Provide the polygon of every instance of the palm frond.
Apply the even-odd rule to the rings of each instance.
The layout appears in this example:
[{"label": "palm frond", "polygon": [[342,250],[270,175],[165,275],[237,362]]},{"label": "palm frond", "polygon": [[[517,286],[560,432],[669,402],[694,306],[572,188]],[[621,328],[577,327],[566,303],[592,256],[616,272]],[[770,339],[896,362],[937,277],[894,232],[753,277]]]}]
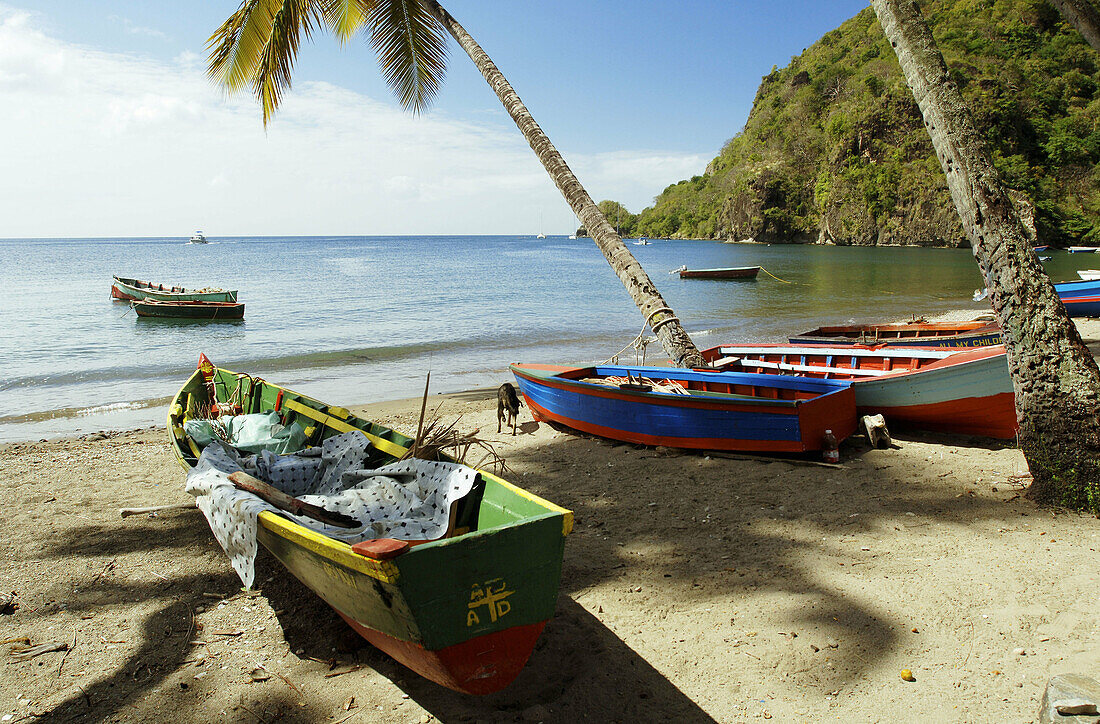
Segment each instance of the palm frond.
[{"label": "palm frond", "polygon": [[417,0],[374,0],[366,20],[371,29],[371,44],[378,55],[381,72],[405,108],[418,113],[429,106],[444,79],[447,56],[446,31],[436,18]]},{"label": "palm frond", "polygon": [[240,7],[211,37],[207,45],[210,51],[209,74],[232,92],[240,91],[247,83],[261,104],[265,127],[278,106],[283,92],[291,86],[292,69],[302,38],[309,38],[315,25],[321,20],[323,7],[317,0],[243,0]]},{"label": "palm frond", "polygon": [[221,83],[231,93],[237,92],[246,85],[255,71],[261,53],[270,38],[273,15],[278,3],[271,0],[243,0],[239,8],[208,39],[206,47],[209,54],[208,73],[215,81]]},{"label": "palm frond", "polygon": [[325,22],[341,43],[345,43],[349,39],[365,24],[368,15],[377,0],[324,0],[321,12]]}]

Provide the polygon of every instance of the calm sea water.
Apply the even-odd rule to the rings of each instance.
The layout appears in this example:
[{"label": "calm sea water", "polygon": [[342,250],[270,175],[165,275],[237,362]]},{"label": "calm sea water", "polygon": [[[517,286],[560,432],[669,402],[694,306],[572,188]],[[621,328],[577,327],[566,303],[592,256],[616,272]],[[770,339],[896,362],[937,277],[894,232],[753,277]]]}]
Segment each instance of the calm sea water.
[{"label": "calm sea water", "polygon": [[[642,328],[642,318],[595,246],[587,239],[464,236],[460,237],[309,237],[215,238],[207,245],[187,245],[181,239],[72,240],[0,240],[0,308],[4,326],[0,355],[0,440],[15,440],[163,422],[165,403],[194,368],[200,351],[222,366],[254,374],[328,401],[349,405],[419,395],[429,368],[434,393],[500,384],[510,363],[603,361],[629,343]],[[631,247],[701,348],[728,341],[775,341],[826,323],[894,320],[961,309],[989,310],[970,298],[982,282],[969,250],[748,245],[660,240]],[[112,274],[194,287],[238,288],[246,309],[244,321],[211,323],[140,319],[125,304],[108,299]],[[764,274],[750,282],[682,280],[668,273],[683,264],[693,267],[760,265],[787,284]],[[1051,273],[1056,279],[1073,277],[1076,259],[1056,251]],[[654,343],[648,361],[664,355]]]}]

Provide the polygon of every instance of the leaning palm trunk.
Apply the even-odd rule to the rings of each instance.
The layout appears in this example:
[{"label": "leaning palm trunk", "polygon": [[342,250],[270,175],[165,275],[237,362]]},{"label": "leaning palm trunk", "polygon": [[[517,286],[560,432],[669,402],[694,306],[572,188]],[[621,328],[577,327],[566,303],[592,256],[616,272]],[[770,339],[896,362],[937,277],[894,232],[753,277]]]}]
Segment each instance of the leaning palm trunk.
[{"label": "leaning palm trunk", "polygon": [[1036,257],[1027,234],[956,85],[952,81],[930,31],[913,0],[871,0],[878,19],[895,52],[921,112],[944,171],[950,191],[992,299],[992,305],[1003,330],[1020,424],[1019,443],[1034,478],[1028,496],[1042,502],[1053,502],[1100,513],[1100,372]]},{"label": "leaning palm trunk", "polygon": [[1050,0],[1051,4],[1056,8],[1065,20],[1077,29],[1094,50],[1100,51],[1100,14],[1089,0]]},{"label": "leaning palm trunk", "polygon": [[423,0],[426,7],[443,25],[472,60],[494,91],[578,218],[589,232],[674,363],[685,368],[705,365],[700,353],[648,276],[575,176],[546,134],[542,130],[505,77],[479,45],[449,13],[434,0]]}]

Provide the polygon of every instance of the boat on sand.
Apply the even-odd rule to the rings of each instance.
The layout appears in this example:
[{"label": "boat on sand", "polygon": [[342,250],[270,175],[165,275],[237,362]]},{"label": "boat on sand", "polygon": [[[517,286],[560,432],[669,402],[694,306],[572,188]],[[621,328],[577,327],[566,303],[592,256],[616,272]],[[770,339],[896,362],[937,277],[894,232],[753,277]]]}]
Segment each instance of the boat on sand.
[{"label": "boat on sand", "polygon": [[839,344],[850,344],[935,347],[975,347],[1001,344],[1001,330],[995,322],[978,320],[966,322],[918,322],[824,326],[789,338],[789,342],[796,345]]},{"label": "boat on sand", "polygon": [[605,365],[586,367],[534,364],[512,364],[511,368],[534,419],[554,422],[590,434],[630,443],[692,449],[783,453],[802,453],[824,449],[826,430],[831,430],[838,443],[856,430],[855,398],[848,381],[786,377],[771,375],[672,368]]},{"label": "boat on sand", "polygon": [[[509,684],[524,666],[556,605],[565,539],[573,525],[572,513],[483,470],[477,472],[471,491],[451,505],[446,536],[422,542],[368,536],[358,544],[338,539],[268,509],[258,514],[257,538],[293,575],[325,601],[361,636],[406,666],[438,684],[468,694],[489,694]],[[169,407],[167,425],[172,451],[187,471],[197,465],[201,451],[188,422],[209,416],[211,408],[228,412],[276,413],[285,425],[300,427],[308,446],[348,433],[367,437],[372,462],[380,466],[408,456],[412,438],[333,406],[257,378],[212,366],[206,362],[184,384]]]},{"label": "boat on sand", "polygon": [[768,344],[744,345],[732,344],[713,347],[702,351],[704,359],[716,369],[851,381],[858,414],[883,414],[889,424],[920,429],[1011,439],[1015,437],[1018,427],[1013,388],[1004,347],[1000,345],[970,349],[926,348]]}]

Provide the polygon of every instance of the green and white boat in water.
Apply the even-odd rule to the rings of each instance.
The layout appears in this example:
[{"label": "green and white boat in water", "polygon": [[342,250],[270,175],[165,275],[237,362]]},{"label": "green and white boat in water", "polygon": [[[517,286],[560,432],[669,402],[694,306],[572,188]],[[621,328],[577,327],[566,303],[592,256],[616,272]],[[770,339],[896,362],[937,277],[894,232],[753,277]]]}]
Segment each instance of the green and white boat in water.
[{"label": "green and white boat in water", "polygon": [[111,297],[118,300],[131,301],[151,300],[176,302],[187,301],[212,302],[237,302],[238,290],[223,290],[219,288],[187,289],[181,286],[161,284],[129,278],[114,276],[111,291]]}]

